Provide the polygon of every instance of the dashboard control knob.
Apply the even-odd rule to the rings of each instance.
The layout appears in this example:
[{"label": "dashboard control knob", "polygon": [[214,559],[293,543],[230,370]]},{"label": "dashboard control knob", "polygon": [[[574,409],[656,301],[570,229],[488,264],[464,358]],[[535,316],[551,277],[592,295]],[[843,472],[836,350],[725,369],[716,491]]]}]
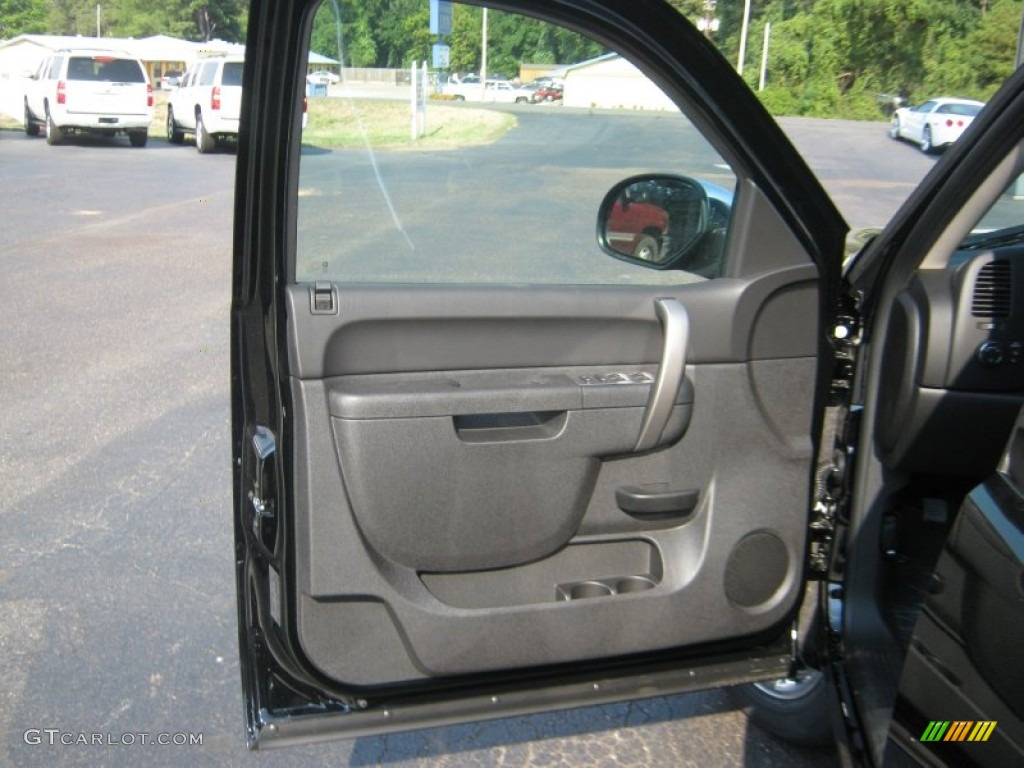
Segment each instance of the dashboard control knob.
[{"label": "dashboard control knob", "polygon": [[977,351],[977,356],[980,363],[987,366],[996,366],[1000,364],[1004,361],[1004,351],[1001,343],[993,341],[986,341],[980,345]]}]

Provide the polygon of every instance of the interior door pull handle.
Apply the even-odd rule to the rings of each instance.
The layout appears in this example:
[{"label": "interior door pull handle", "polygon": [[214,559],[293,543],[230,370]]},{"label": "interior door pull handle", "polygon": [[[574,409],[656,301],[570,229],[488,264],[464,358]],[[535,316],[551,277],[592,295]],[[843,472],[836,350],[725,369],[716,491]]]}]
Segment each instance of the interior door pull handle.
[{"label": "interior door pull handle", "polygon": [[669,420],[685,372],[686,352],[689,335],[689,318],[684,306],[675,298],[659,298],[654,301],[656,314],[663,328],[663,351],[656,378],[651,388],[635,450],[639,452],[649,450],[656,446]]}]

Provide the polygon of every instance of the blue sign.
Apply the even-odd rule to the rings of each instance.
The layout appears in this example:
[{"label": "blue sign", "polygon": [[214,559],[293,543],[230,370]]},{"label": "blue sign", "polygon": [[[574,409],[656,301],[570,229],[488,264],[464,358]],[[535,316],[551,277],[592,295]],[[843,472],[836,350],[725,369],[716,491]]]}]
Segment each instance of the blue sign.
[{"label": "blue sign", "polygon": [[443,44],[434,44],[432,47],[432,66],[436,69],[447,69],[450,65],[450,46]]},{"label": "blue sign", "polygon": [[430,0],[430,33],[438,35],[450,35],[452,31],[452,4],[451,0]]}]

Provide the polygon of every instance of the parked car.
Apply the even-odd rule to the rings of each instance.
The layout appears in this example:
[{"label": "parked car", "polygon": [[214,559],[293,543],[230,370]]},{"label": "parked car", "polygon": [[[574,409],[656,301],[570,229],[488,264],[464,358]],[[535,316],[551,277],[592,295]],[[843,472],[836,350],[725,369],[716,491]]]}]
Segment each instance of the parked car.
[{"label": "parked car", "polygon": [[50,145],[60,144],[67,135],[74,133],[88,133],[102,135],[126,134],[132,146],[143,147],[147,142],[149,125],[152,119],[154,101],[152,85],[140,60],[124,52],[92,49],[62,49],[47,55],[27,83],[24,104],[24,129],[29,136],[36,136],[43,130]]},{"label": "parked car", "polygon": [[536,100],[548,102],[559,101],[563,99],[563,87],[554,84],[550,84],[539,88],[536,92]]},{"label": "parked car", "polygon": [[332,72],[325,70],[320,70],[310,73],[305,77],[308,83],[321,85],[335,85],[340,83],[340,76]]},{"label": "parked car", "polygon": [[531,83],[523,85],[513,85],[513,89],[516,97],[515,100],[516,103],[535,103],[537,100],[537,92],[540,87]]},{"label": "parked car", "polygon": [[959,138],[984,106],[983,102],[973,100],[943,97],[927,101],[920,105],[900,108],[893,113],[889,134],[894,139],[907,139],[918,144],[922,152],[929,153],[949,146]]},{"label": "parked car", "polygon": [[625,179],[606,199],[606,207],[600,210],[598,216],[603,225],[599,233],[599,243],[607,254],[629,261],[641,261],[650,267],[684,269],[709,277],[718,276],[734,196],[730,191],[707,181],[641,177]]},{"label": "parked car", "polygon": [[181,77],[183,73],[177,70],[170,70],[163,74],[160,79],[160,86],[162,90],[171,90],[175,88],[179,85]]},{"label": "parked car", "polygon": [[166,123],[167,139],[174,144],[182,144],[187,133],[194,134],[196,148],[201,153],[211,152],[219,141],[237,138],[241,101],[244,58],[238,55],[221,54],[201,58],[188,68],[179,86],[168,99]]},{"label": "parked car", "polygon": [[503,103],[520,103],[529,102],[534,95],[532,91],[514,86],[507,80],[496,80],[488,79],[483,87],[479,82],[470,82],[450,83],[443,88],[443,93],[451,95],[455,101],[473,101]]},{"label": "parked car", "polygon": [[615,201],[608,222],[607,239],[610,246],[617,251],[623,251],[641,260],[658,263],[664,243],[663,239],[668,229],[668,214],[663,207],[644,202],[631,202],[629,198]]},{"label": "parked car", "polygon": [[[504,0],[497,4],[599,42],[636,67],[680,108],[676,127],[657,115],[516,115],[582,131],[592,163],[561,155],[541,176],[515,177],[531,145],[522,132],[493,147],[455,148],[424,167],[373,152],[307,153],[283,127],[297,119],[298,98],[280,85],[301,72],[308,43],[308,0],[251,0],[248,52],[256,94],[245,106],[249,136],[237,159],[231,323],[234,546],[223,555],[236,569],[242,691],[250,746],[278,746],[421,728],[725,686],[737,687],[753,719],[786,739],[837,743],[843,764],[1018,765],[1024,750],[1024,601],[1024,468],[1024,209],[1009,194],[1024,171],[1024,70],[1016,70],[881,233],[845,260],[847,224],[805,162],[730,63],[666,0]],[[660,206],[673,227],[672,242],[697,245],[713,234],[718,268],[712,280],[681,266],[692,248],[662,249],[657,262],[608,243],[626,201]],[[635,128],[629,173],[601,163],[604,119]],[[715,206],[693,168],[735,181],[730,206]],[[538,225],[538,211],[555,211],[559,227]],[[590,201],[583,216],[569,202]]]}]

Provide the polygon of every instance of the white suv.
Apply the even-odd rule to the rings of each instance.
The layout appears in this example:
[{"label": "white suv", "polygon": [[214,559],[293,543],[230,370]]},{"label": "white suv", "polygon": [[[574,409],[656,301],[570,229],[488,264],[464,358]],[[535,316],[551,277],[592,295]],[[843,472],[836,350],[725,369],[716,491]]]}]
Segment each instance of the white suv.
[{"label": "white suv", "polygon": [[185,133],[194,133],[197,150],[202,154],[215,148],[218,140],[229,136],[237,138],[242,95],[243,57],[238,55],[218,55],[201,59],[190,66],[181,80],[178,87],[169,97],[167,111],[167,138],[171,143],[182,144]]},{"label": "white suv", "polygon": [[44,129],[48,144],[59,144],[67,134],[77,132],[112,135],[126,133],[133,147],[145,146],[153,113],[153,89],[140,59],[119,51],[90,49],[65,49],[51,53],[31,77],[25,93],[24,127],[27,134],[34,136]]}]

